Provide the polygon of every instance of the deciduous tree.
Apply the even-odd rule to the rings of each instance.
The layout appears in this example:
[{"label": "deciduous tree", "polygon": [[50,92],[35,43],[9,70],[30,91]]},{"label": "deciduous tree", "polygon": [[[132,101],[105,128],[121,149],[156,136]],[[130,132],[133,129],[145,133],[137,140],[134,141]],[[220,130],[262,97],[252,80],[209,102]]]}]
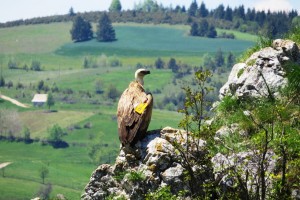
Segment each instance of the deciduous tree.
[{"label": "deciduous tree", "polygon": [[114,85],[110,85],[108,89],[107,94],[106,93],[107,98],[114,100],[115,100],[119,97],[120,93]]},{"label": "deciduous tree", "polygon": [[24,138],[24,142],[27,143],[33,142],[32,141],[30,137],[30,133],[31,135],[29,128],[27,127],[25,127],[23,131]]},{"label": "deciduous tree", "polygon": [[50,111],[51,105],[52,107],[55,103],[55,101],[53,96],[50,92],[48,95],[47,101],[47,105]]},{"label": "deciduous tree", "polygon": [[57,124],[55,124],[52,128],[48,130],[49,134],[49,141],[54,142],[52,143],[57,143],[62,141],[63,134],[64,136],[65,134],[62,128]]},{"label": "deciduous tree", "polygon": [[45,178],[48,176],[49,172],[48,168],[46,166],[42,166],[39,171],[40,178],[42,179],[42,183],[44,184],[45,182]]},{"label": "deciduous tree", "polygon": [[120,12],[122,8],[120,1],[121,0],[112,0],[111,4],[109,8],[109,11],[112,12]]}]

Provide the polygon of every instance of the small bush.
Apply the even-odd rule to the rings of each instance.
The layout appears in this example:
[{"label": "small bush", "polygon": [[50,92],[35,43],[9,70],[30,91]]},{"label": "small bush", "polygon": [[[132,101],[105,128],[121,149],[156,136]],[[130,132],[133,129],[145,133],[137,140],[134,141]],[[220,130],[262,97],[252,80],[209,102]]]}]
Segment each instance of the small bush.
[{"label": "small bush", "polygon": [[229,33],[223,32],[217,37],[222,38],[231,39],[235,39],[235,35],[233,33]]},{"label": "small bush", "polygon": [[116,100],[120,95],[121,94],[114,85],[111,84],[108,89],[107,94],[106,92],[106,97],[113,100]]},{"label": "small bush", "polygon": [[166,199],[171,200],[176,200],[177,198],[176,196],[171,193],[170,186],[165,186],[167,187],[162,187],[157,190],[154,192],[153,192],[146,194],[145,199],[148,200],[162,200]]},{"label": "small bush", "polygon": [[25,88],[23,84],[19,82],[18,82],[16,86],[16,89],[24,89]]},{"label": "small bush", "polygon": [[75,124],[74,127],[74,129],[81,129],[82,128],[79,124]]},{"label": "small bush", "polygon": [[18,69],[18,65],[16,61],[14,59],[10,59],[8,62],[8,68],[11,69]]},{"label": "small bush", "polygon": [[229,96],[225,96],[220,103],[218,107],[218,111],[222,112],[223,113],[232,112],[230,111],[235,111],[239,104],[239,100],[237,98]]},{"label": "small bush", "polygon": [[143,171],[132,171],[128,173],[127,176],[128,180],[133,182],[137,182],[145,180],[145,174],[144,176]]},{"label": "small bush", "polygon": [[42,70],[41,65],[42,64],[38,61],[33,60],[31,66],[31,70],[36,71],[41,71]]},{"label": "small bush", "polygon": [[7,86],[7,88],[9,88],[13,87],[13,82],[12,81],[8,81]]},{"label": "small bush", "polygon": [[238,79],[244,72],[244,68],[243,68],[239,70],[237,74]]},{"label": "small bush", "polygon": [[296,26],[292,28],[288,33],[286,37],[286,38],[291,40],[297,43],[298,44],[300,44],[300,27],[298,26]]},{"label": "small bush", "polygon": [[119,182],[123,180],[124,176],[129,172],[126,171],[122,171],[117,173],[113,176],[115,180],[119,181]]},{"label": "small bush", "polygon": [[250,60],[246,63],[248,66],[253,66],[254,65],[256,60],[254,59],[252,59]]},{"label": "small bush", "polygon": [[97,66],[95,67],[106,67],[108,62],[107,60],[108,60],[107,56],[104,54],[102,54],[98,59],[96,64]]},{"label": "small bush", "polygon": [[109,65],[113,67],[122,66],[122,64],[120,60],[115,56],[111,56],[113,57],[109,57],[108,61]]},{"label": "small bush", "polygon": [[115,195],[117,194],[112,194],[110,195],[105,199],[110,200],[127,200],[127,199],[124,195],[118,196]]},{"label": "small bush", "polygon": [[92,123],[90,122],[88,122],[84,124],[84,128],[90,129],[91,127],[92,129]]}]

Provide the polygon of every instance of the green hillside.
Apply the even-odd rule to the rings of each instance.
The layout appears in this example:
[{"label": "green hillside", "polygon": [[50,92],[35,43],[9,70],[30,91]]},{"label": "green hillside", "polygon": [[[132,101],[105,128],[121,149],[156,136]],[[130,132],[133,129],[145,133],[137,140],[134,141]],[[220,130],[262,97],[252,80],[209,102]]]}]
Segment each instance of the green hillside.
[{"label": "green hillside", "polygon": [[[48,168],[49,174],[44,183],[51,183],[52,187],[51,198],[60,192],[70,199],[80,199],[80,195],[92,172],[99,163],[113,163],[119,148],[119,143],[117,132],[116,111],[118,98],[112,99],[107,96],[111,86],[115,88],[119,96],[133,78],[138,63],[144,66],[153,65],[157,58],[161,57],[165,63],[172,57],[176,59],[178,63],[189,65],[193,67],[198,66],[203,62],[203,55],[214,55],[220,47],[225,52],[230,51],[237,55],[252,45],[255,37],[245,34],[236,32],[236,40],[196,38],[188,37],[189,26],[153,25],[127,24],[114,24],[118,41],[110,43],[99,43],[94,40],[81,43],[71,43],[70,36],[71,23],[53,23],[45,25],[31,25],[0,29],[0,62],[1,74],[5,80],[6,84],[11,83],[11,87],[0,87],[0,93],[30,105],[34,93],[47,93],[51,90],[55,100],[55,105],[50,108],[54,112],[49,112],[47,106],[41,107],[20,108],[9,102],[0,99],[0,120],[6,120],[6,114],[13,117],[12,123],[20,130],[10,134],[15,137],[15,142],[3,138],[0,142],[0,163],[12,162],[0,175],[0,199],[29,199],[37,196],[43,186],[39,171],[44,165]],[[177,113],[175,104],[168,99],[178,99],[184,81],[192,79],[190,74],[182,78],[178,77],[169,69],[158,69],[152,66],[150,75],[145,78],[145,86],[147,91],[151,91],[154,97],[155,107],[149,130],[157,129],[167,126],[177,127],[181,115]],[[68,148],[55,148],[44,143],[49,136],[49,131],[56,123],[67,133],[62,139],[68,144]],[[86,57],[99,63],[104,60],[108,64],[87,69],[83,68],[83,62]],[[210,82],[220,84],[227,79],[228,69],[218,73]],[[17,138],[23,138],[24,127],[30,129],[30,136],[35,142],[27,144]],[[24,66],[31,67],[32,60],[40,62],[42,71],[23,70]],[[110,66],[108,61],[112,56],[123,64],[115,67]],[[16,64],[18,69],[9,69],[7,64],[11,61]],[[0,130],[0,136],[8,138],[9,134]],[[101,92],[96,93],[96,86],[100,87]],[[42,80],[43,87],[38,89]],[[97,152],[92,152],[95,147]]]},{"label": "green hillside", "polygon": [[55,52],[60,55],[84,55],[82,54],[100,55],[103,53],[107,55],[114,55],[128,57],[132,56],[147,57],[158,57],[167,56],[171,57],[178,56],[194,56],[206,53],[216,52],[220,48],[225,51],[239,52],[243,51],[251,45],[253,41],[237,39],[238,40],[220,39],[211,39],[207,38],[191,37],[187,35],[188,27],[182,27],[186,29],[181,29],[177,26],[174,27],[170,26],[166,27],[157,25],[157,26],[117,25],[115,27],[118,41],[111,43],[100,43],[95,40],[81,43],[70,43],[63,46]]},{"label": "green hillside", "polygon": [[[70,23],[54,23],[46,25],[31,25],[0,29],[0,58],[5,65],[11,58],[17,61],[19,65],[30,64],[32,60],[40,60],[43,66],[47,69],[59,70],[59,67],[69,69],[82,68],[83,56],[90,55],[98,56],[102,54],[109,56],[115,55],[119,57],[124,65],[135,64],[139,61],[148,63],[153,60],[153,57],[176,57],[180,60],[184,60],[188,64],[196,64],[194,60],[199,61],[199,57],[205,53],[213,53],[220,49],[224,51],[241,52],[251,46],[256,39],[256,37],[246,33],[234,32],[236,36],[237,40],[223,39],[213,39],[193,37],[188,36],[189,26],[151,25],[127,24],[114,24],[118,41],[111,43],[99,43],[94,40],[86,42],[76,43],[72,43],[69,34],[72,24]],[[217,30],[222,33],[225,30]]]}]

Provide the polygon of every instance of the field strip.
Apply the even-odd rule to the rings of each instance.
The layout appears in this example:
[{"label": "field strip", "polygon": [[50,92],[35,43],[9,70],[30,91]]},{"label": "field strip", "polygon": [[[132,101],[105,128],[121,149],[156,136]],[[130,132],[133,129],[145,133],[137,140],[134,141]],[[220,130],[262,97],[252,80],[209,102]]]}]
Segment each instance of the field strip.
[{"label": "field strip", "polygon": [[3,100],[9,101],[14,104],[20,107],[27,108],[29,108],[29,106],[22,103],[16,100],[11,98],[4,95],[1,95],[0,93],[0,98],[5,99]]},{"label": "field strip", "polygon": [[12,163],[10,162],[4,162],[6,163],[1,163],[0,165],[0,169],[4,168]]},{"label": "field strip", "polygon": [[[5,176],[6,178],[18,181],[23,181],[32,182],[40,184],[42,184],[41,181],[34,180],[32,179],[24,178],[20,177],[20,178],[8,176]],[[71,187],[70,187],[63,185],[52,183],[51,182],[52,186],[56,186],[59,187],[64,188],[75,191],[81,191],[82,189]]]}]

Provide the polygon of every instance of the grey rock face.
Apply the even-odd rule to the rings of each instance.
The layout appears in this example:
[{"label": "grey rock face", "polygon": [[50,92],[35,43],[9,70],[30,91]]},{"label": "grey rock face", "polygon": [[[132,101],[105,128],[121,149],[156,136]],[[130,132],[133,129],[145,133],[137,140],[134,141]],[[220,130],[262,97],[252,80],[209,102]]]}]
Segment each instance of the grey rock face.
[{"label": "grey rock face", "polygon": [[267,86],[268,85],[271,91],[272,95],[278,96],[278,90],[286,85],[287,81],[286,76],[285,78],[286,73],[284,68],[284,64],[288,61],[300,63],[300,56],[299,49],[296,43],[289,40],[284,40],[278,39],[274,41],[272,47],[267,47],[253,54],[247,59],[245,63],[239,63],[233,66],[232,70],[227,81],[224,86],[220,89],[219,94],[220,99],[227,95],[232,96],[236,96],[239,98],[244,98],[268,96],[269,92]]},{"label": "grey rock face", "polygon": [[[135,148],[131,149],[120,148],[120,152],[114,165],[102,164],[93,173],[89,181],[81,198],[85,200],[89,200],[104,199],[111,195],[115,197],[123,197],[127,199],[145,199],[145,194],[152,192],[159,188],[167,185],[171,187],[171,191],[175,194],[183,190],[189,190],[188,185],[184,180],[184,168],[181,166],[178,153],[169,141],[175,141],[180,145],[184,147],[187,145],[187,135],[185,131],[167,127],[163,129],[155,131],[149,131],[146,137],[141,141],[136,144]],[[202,168],[204,166],[194,166],[193,170],[198,173]],[[205,141],[201,140],[200,139],[199,144],[200,147],[206,145]],[[192,152],[197,150],[194,146],[189,146]],[[207,175],[206,175],[201,176],[204,180]]]},{"label": "grey rock face", "polygon": [[[258,176],[259,162],[261,158],[259,153],[254,151],[250,152],[243,152],[235,153],[229,156],[229,157],[222,154],[218,152],[212,159],[214,169],[215,179],[220,181],[220,185],[227,188],[242,180],[246,185],[249,192],[255,192],[255,186],[259,180]],[[265,166],[268,173],[274,172],[276,165],[276,156],[274,152],[270,151],[266,154],[266,164]],[[240,180],[238,180],[237,176],[232,175],[232,169],[240,172]],[[266,180],[268,187],[272,188],[272,183],[270,178],[266,177],[265,181]]]}]

